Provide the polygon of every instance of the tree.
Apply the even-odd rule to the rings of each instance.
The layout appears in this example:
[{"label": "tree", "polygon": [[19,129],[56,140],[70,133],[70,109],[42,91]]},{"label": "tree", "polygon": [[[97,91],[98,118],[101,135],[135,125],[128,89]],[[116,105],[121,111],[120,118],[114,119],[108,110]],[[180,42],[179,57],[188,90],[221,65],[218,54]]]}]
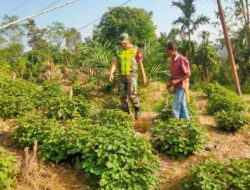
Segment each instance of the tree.
[{"label": "tree", "polygon": [[213,78],[213,77],[217,70],[220,62],[220,58],[217,52],[213,47],[208,41],[204,41],[198,48],[197,53],[196,51],[195,61],[197,65],[201,67],[202,72],[203,76],[203,80],[210,82]]},{"label": "tree", "polygon": [[113,7],[106,13],[102,16],[101,21],[94,31],[94,38],[101,42],[111,41],[113,45],[119,44],[119,37],[122,32],[127,32],[131,37],[134,44],[138,44],[145,45],[143,44],[148,43],[158,40],[155,33],[156,29],[152,21],[152,12],[148,12],[143,9],[126,7]]},{"label": "tree", "polygon": [[176,20],[172,23],[175,24],[181,24],[181,31],[184,35],[188,37],[188,41],[192,40],[191,39],[191,36],[201,25],[209,23],[209,18],[203,15],[199,15],[198,17],[194,17],[195,11],[196,13],[196,7],[195,9],[194,2],[196,0],[182,0],[178,1],[174,1],[172,2],[172,6],[178,7],[182,12],[182,16],[181,16]]},{"label": "tree", "polygon": [[[23,26],[19,24],[15,24],[15,25],[10,26],[0,31],[3,35],[4,38],[8,45],[9,44],[22,43],[22,41],[24,34]],[[4,15],[3,20],[4,21],[0,24],[3,25],[12,22],[18,19],[18,16],[14,15],[12,16]]]},{"label": "tree", "polygon": [[158,40],[162,46],[166,46],[164,45],[168,42],[166,41],[173,40],[177,43],[177,37],[181,34],[180,30],[176,28],[172,28],[168,34],[164,33],[161,32],[160,34],[160,38],[159,36]]},{"label": "tree", "polygon": [[18,72],[20,66],[20,62],[19,61],[23,53],[24,48],[22,44],[18,43],[12,43],[5,47],[4,49],[0,50],[0,55],[1,69],[4,65],[8,65],[10,66],[10,70],[15,71],[13,72]]},{"label": "tree", "polygon": [[49,45],[47,41],[44,38],[46,30],[47,29],[41,29],[37,28],[35,21],[33,19],[29,19],[25,26],[28,31],[27,35],[28,39],[28,44],[32,49],[33,50],[37,50],[41,51],[46,54],[49,55]]},{"label": "tree", "polygon": [[66,42],[65,46],[69,49],[67,50],[75,50],[77,45],[83,42],[82,41],[82,40],[80,32],[79,32],[74,28],[68,28],[65,33],[65,38]]},{"label": "tree", "polygon": [[46,38],[48,42],[49,42],[51,46],[55,46],[56,48],[60,48],[63,43],[65,39],[66,28],[65,28],[64,24],[63,24],[59,22],[53,22],[52,25],[48,26],[46,32]]}]

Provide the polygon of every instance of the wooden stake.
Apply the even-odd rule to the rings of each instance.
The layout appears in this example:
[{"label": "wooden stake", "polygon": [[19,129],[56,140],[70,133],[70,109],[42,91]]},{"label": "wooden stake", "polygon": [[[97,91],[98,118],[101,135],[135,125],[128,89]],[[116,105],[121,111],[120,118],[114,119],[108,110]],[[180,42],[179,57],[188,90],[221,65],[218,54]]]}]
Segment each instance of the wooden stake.
[{"label": "wooden stake", "polygon": [[230,63],[233,74],[234,84],[236,92],[239,96],[241,95],[241,91],[239,82],[238,75],[236,69],[235,60],[234,62],[234,57],[232,49],[230,40],[228,34],[227,28],[226,26],[225,19],[221,3],[221,0],[217,0],[218,8],[221,22],[223,30],[224,36],[225,41],[228,53]]}]

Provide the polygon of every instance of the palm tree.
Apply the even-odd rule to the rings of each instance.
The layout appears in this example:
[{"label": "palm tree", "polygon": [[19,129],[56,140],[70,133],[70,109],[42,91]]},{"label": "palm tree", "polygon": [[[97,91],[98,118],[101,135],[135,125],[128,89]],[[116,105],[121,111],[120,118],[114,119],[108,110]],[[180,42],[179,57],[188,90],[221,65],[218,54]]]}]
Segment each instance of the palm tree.
[{"label": "palm tree", "polygon": [[186,36],[188,36],[188,40],[190,43],[191,38],[191,34],[193,34],[199,27],[201,25],[209,23],[209,18],[203,15],[200,15],[196,18],[194,18],[194,15],[196,11],[196,9],[194,5],[194,1],[196,0],[182,0],[178,1],[174,1],[172,2],[172,6],[178,7],[181,10],[183,15],[173,22],[173,24],[181,24],[181,32]]}]

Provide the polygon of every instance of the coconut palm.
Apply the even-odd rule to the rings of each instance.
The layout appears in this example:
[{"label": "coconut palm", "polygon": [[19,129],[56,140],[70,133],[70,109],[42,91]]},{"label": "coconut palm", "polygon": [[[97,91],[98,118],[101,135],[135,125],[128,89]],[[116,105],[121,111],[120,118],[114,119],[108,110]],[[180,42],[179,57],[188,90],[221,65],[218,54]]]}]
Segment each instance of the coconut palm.
[{"label": "coconut palm", "polygon": [[209,18],[203,15],[199,15],[199,16],[195,18],[194,15],[196,11],[196,9],[194,5],[194,1],[196,0],[182,0],[178,1],[174,1],[172,2],[172,6],[178,7],[182,12],[182,16],[181,16],[176,20],[172,23],[175,24],[181,24],[181,31],[184,35],[188,37],[188,41],[190,42],[191,38],[191,36],[201,25],[209,23]]}]

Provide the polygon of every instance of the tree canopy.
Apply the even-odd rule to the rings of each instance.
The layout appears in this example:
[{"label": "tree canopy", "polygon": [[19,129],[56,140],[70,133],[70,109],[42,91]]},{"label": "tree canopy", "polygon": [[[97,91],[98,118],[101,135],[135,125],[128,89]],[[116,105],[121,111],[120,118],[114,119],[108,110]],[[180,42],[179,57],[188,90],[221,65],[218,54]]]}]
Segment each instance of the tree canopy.
[{"label": "tree canopy", "polygon": [[111,41],[113,45],[119,43],[119,35],[123,32],[127,32],[130,36],[134,44],[139,44],[143,45],[148,42],[157,41],[156,32],[156,26],[154,26],[152,19],[152,12],[148,12],[143,9],[139,8],[121,7],[116,7],[112,8],[103,15],[100,22],[96,27],[94,31],[94,38],[100,41]]}]

